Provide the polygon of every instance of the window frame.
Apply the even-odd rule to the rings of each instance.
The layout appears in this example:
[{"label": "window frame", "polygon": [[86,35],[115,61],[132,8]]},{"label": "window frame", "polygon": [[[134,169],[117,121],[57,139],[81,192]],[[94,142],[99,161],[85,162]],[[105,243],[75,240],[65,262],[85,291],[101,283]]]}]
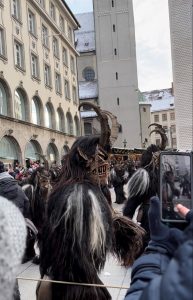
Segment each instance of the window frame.
[{"label": "window frame", "polygon": [[73,56],[71,54],[70,56],[70,68],[72,73],[75,74],[76,74],[75,60]]},{"label": "window frame", "polygon": [[[159,114],[155,114],[154,117],[154,122],[159,122]],[[158,118],[157,119],[157,117],[158,117]]]},{"label": "window frame", "polygon": [[65,77],[64,82],[64,91],[65,99],[70,100],[71,99],[70,96],[71,96],[70,93],[70,86],[69,82]]},{"label": "window frame", "polygon": [[[48,27],[46,27],[42,22],[42,45],[47,48],[49,49],[49,31]],[[45,34],[46,31],[46,36]],[[44,30],[45,28],[45,32]]]},{"label": "window frame", "polygon": [[12,8],[11,6],[12,12],[12,18],[13,16],[16,20],[21,21],[21,5],[20,0],[12,0]]},{"label": "window frame", "polygon": [[50,16],[55,22],[56,20],[56,8],[53,2],[51,0],[50,3]]},{"label": "window frame", "polygon": [[[29,8],[28,10],[28,29],[29,33],[35,36],[37,36],[36,23],[36,18],[35,13],[33,13]],[[30,24],[32,24],[32,29],[31,31]],[[32,17],[31,21],[29,15],[30,17],[30,14]]]},{"label": "window frame", "polygon": [[[39,57],[35,54],[32,52],[31,53],[31,58],[30,56],[31,60],[31,74],[33,78],[38,79],[40,78],[39,65]],[[35,58],[36,62],[35,64],[36,74],[33,74],[33,63],[32,58]]]},{"label": "window frame", "polygon": [[[62,50],[62,57],[63,63],[67,68],[69,65],[68,56],[68,52],[67,47],[66,49],[63,45]],[[64,51],[65,53],[67,55],[64,55]]]},{"label": "window frame", "polygon": [[0,28],[0,56],[4,58],[7,58],[7,54],[6,43],[6,34],[5,30],[1,25]]},{"label": "window frame", "polygon": [[[24,48],[24,44],[19,41],[15,39],[14,40],[14,57],[15,67],[16,67],[24,71],[25,71],[25,63]],[[17,55],[18,49],[17,51],[16,46],[20,46],[19,47],[21,51],[19,51],[20,53],[19,52],[21,63],[22,64],[18,64]]]},{"label": "window frame", "polygon": [[61,74],[57,72],[55,72],[55,90],[57,94],[62,94],[62,87],[61,78]]},{"label": "window frame", "polygon": [[[52,88],[52,81],[51,72],[51,68],[49,64],[45,63],[44,64],[44,82],[45,86],[46,86],[50,88]],[[49,80],[48,84],[46,81],[47,75],[48,73],[48,80],[49,78],[48,82]],[[46,75],[46,70],[48,70],[48,72]]]},{"label": "window frame", "polygon": [[59,43],[58,39],[54,36],[53,37],[52,43],[53,51],[53,55],[59,59]]}]

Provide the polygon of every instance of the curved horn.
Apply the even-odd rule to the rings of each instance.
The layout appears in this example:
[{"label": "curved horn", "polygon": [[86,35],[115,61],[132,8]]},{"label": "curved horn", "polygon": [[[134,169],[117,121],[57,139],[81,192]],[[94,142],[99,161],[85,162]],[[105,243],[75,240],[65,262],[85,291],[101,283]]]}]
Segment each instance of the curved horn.
[{"label": "curved horn", "polygon": [[44,162],[44,166],[46,170],[49,170],[49,164],[47,159],[46,161],[45,155],[39,154],[41,153],[34,153],[36,154],[41,158],[42,158]]},{"label": "curved horn", "polygon": [[111,129],[111,136],[112,144],[116,141],[118,136],[120,124],[117,121],[117,117],[110,112],[105,110],[102,110],[102,113],[106,114],[111,120],[112,124]]},{"label": "curved horn", "polygon": [[159,128],[159,129],[163,129],[164,130],[162,126],[163,125],[161,125],[157,123],[152,123],[147,127],[150,128],[151,126],[155,126]]},{"label": "curved horn", "polygon": [[100,108],[100,107],[93,104],[94,103],[87,102],[83,102],[85,103],[81,103],[78,108],[80,110],[81,107],[85,105],[91,107],[97,114],[100,120],[101,130],[101,134],[99,143],[103,148],[106,145],[110,145],[110,139],[111,131],[108,122],[108,118],[103,112]]},{"label": "curved horn", "polygon": [[[150,133],[150,136],[153,132],[158,133],[159,133],[161,137],[161,142],[160,149],[163,150],[165,149],[167,144],[167,140],[168,140],[164,129],[163,128],[160,124],[157,125],[159,125],[158,127],[160,128],[152,130]],[[148,129],[150,127],[149,125]],[[155,122],[154,124],[156,124]]]}]

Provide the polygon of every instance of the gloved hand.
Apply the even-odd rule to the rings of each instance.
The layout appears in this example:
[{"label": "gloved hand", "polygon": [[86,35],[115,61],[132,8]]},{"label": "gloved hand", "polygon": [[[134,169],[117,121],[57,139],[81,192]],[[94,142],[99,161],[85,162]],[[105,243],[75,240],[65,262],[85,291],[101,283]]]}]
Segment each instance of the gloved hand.
[{"label": "gloved hand", "polygon": [[149,213],[149,222],[151,241],[149,242],[149,246],[165,248],[163,249],[167,250],[168,254],[173,255],[174,251],[178,248],[183,239],[183,231],[180,230],[176,228],[170,228],[162,223],[161,221],[160,210],[160,202],[158,197],[152,197],[151,199]]}]

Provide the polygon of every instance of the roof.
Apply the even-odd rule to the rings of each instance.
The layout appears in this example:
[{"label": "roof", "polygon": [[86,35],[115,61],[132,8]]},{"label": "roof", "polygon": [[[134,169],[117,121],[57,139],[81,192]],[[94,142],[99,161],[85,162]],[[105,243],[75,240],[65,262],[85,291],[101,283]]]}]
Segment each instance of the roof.
[{"label": "roof", "polygon": [[97,115],[95,111],[82,111],[80,112],[81,118],[87,118],[96,117]]},{"label": "roof", "polygon": [[151,112],[160,111],[166,110],[173,109],[175,108],[174,103],[174,99],[172,99],[168,98],[170,99],[158,100],[152,101],[151,104],[152,105],[151,108]]},{"label": "roof", "polygon": [[151,112],[154,112],[166,110],[173,109],[175,108],[174,101],[174,97],[172,94],[172,90],[170,87],[169,89],[155,90],[147,92],[144,92],[142,93],[143,97],[143,101],[140,102],[140,104],[151,104]]},{"label": "roof", "polygon": [[76,16],[81,26],[81,28],[75,32],[76,50],[79,52],[88,52],[95,51],[96,47],[95,46],[95,34],[94,21],[94,17],[93,12],[91,12],[87,13],[77,14]]},{"label": "roof", "polygon": [[80,27],[80,25],[78,21],[73,13],[70,8],[67,4],[65,0],[61,0],[61,1],[64,5],[70,14],[73,19],[77,25],[77,27]]},{"label": "roof", "polygon": [[89,99],[98,98],[98,82],[96,81],[82,81],[84,82],[79,82],[79,97],[80,101],[82,99]]}]

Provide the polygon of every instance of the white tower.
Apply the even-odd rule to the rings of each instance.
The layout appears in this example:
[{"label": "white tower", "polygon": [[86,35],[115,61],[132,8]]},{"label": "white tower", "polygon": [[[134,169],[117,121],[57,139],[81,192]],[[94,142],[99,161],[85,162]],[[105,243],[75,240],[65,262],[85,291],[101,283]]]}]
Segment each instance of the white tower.
[{"label": "white tower", "polygon": [[134,21],[132,0],[93,0],[96,37],[96,50],[98,75],[99,97],[99,104],[101,108],[109,111],[117,116],[118,121],[121,125],[119,136],[114,146],[123,147],[123,141],[126,140],[126,148],[141,147],[142,142],[140,136],[140,124],[139,109],[137,72],[136,55],[135,40]]}]

